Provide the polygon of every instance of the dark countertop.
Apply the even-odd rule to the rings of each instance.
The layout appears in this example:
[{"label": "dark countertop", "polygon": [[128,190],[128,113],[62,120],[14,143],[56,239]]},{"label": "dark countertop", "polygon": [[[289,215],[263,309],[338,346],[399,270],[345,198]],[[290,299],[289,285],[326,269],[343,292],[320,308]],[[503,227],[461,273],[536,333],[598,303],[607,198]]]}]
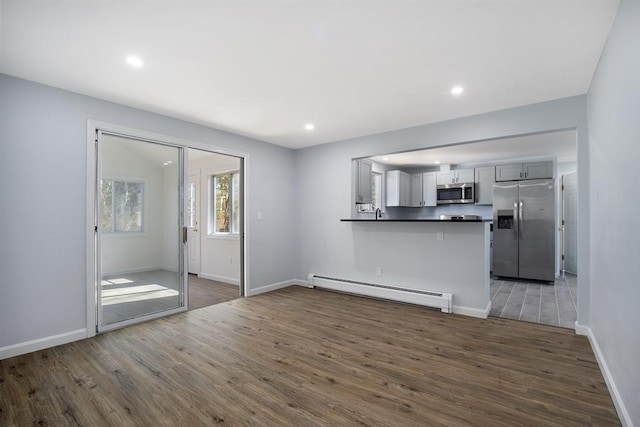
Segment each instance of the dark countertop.
[{"label": "dark countertop", "polygon": [[466,223],[470,223],[492,222],[494,219],[481,219],[469,220],[431,219],[370,219],[365,218],[361,219],[340,219],[341,222],[447,222]]}]

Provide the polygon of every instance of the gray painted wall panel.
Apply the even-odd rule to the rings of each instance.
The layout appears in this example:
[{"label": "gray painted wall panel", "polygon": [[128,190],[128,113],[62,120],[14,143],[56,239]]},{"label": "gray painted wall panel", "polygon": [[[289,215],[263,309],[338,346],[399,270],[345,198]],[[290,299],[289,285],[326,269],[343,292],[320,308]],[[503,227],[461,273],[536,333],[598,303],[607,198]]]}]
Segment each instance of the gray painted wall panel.
[{"label": "gray painted wall panel", "polygon": [[[292,150],[243,137],[4,75],[0,76],[0,249],[0,348],[85,328],[86,324],[85,243],[86,227],[86,180],[87,120],[91,119],[249,153],[249,187],[250,209],[247,220],[250,230],[250,284],[252,289],[294,278],[293,224],[295,217],[293,209],[294,158]],[[254,214],[258,211],[263,212],[263,221],[257,221]]]},{"label": "gray painted wall panel", "polygon": [[591,206],[591,254],[592,298],[594,302],[591,308],[590,326],[631,419],[640,426],[640,371],[639,367],[640,347],[640,248],[640,173],[637,166],[640,161],[640,53],[640,1],[623,0],[603,52],[588,94],[588,119],[590,150],[590,195],[593,202]]}]

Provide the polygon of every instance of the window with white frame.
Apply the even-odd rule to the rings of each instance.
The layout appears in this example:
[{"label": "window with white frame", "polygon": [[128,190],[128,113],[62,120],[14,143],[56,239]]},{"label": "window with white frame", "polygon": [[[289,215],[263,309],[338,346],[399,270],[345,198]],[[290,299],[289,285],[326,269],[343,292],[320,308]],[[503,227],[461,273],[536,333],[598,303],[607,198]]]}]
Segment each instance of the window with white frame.
[{"label": "window with white frame", "polygon": [[239,211],[240,207],[239,180],[239,173],[237,171],[211,176],[211,200],[209,224],[209,234],[235,234],[239,233]]},{"label": "window with white frame", "polygon": [[101,179],[101,231],[104,233],[140,233],[144,231],[144,226],[143,222],[144,214],[144,182],[109,179]]}]

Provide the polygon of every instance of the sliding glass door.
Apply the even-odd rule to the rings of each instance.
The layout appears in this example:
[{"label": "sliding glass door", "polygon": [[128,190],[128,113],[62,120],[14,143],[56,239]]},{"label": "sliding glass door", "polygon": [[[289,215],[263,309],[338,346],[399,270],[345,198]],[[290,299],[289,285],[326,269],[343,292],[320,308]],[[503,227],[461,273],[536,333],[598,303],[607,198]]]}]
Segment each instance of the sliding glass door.
[{"label": "sliding glass door", "polygon": [[97,235],[97,280],[98,331],[111,329],[182,310],[187,304],[185,294],[185,257],[182,231],[184,206],[183,184],[185,180],[183,148],[119,135],[98,132],[97,145],[96,213]]}]

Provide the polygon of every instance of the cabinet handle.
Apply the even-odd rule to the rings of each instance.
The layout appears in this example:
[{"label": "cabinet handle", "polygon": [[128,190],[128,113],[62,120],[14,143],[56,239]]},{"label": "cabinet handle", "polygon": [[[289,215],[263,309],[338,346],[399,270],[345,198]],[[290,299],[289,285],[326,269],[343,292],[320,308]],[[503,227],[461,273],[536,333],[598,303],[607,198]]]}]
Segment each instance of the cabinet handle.
[{"label": "cabinet handle", "polygon": [[525,172],[524,175],[525,178],[529,177],[528,176],[528,172]]}]

